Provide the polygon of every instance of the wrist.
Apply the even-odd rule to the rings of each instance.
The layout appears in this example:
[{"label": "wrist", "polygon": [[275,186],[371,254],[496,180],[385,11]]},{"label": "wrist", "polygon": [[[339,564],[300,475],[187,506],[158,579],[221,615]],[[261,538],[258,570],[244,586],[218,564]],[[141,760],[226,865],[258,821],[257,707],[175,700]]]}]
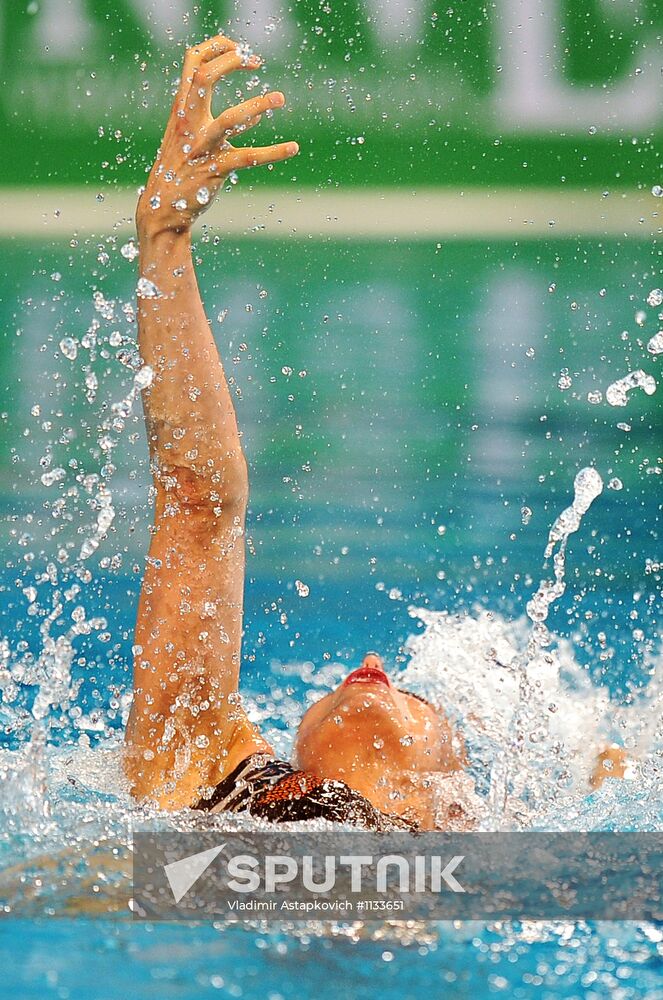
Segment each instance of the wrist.
[{"label": "wrist", "polygon": [[173,270],[186,266],[191,260],[191,234],[188,228],[172,229],[162,225],[155,225],[156,220],[148,225],[137,224],[138,247],[140,256],[139,265],[141,275],[156,283],[163,292],[170,281],[168,276]]},{"label": "wrist", "polygon": [[136,214],[136,227],[138,239],[140,243],[164,239],[190,239],[191,226],[187,224],[174,224],[164,218],[154,217],[154,212],[150,215],[143,214],[139,210]]},{"label": "wrist", "polygon": [[153,199],[148,197],[149,188],[144,190],[139,199],[136,211],[135,219],[138,238],[140,242],[149,241],[166,237],[175,238],[189,235],[191,225],[190,220],[175,211],[170,211],[166,205],[160,203],[153,205]]},{"label": "wrist", "polygon": [[189,226],[179,227],[171,227],[156,220],[142,221],[137,217],[136,222],[139,249],[143,252],[152,248],[158,248],[163,251],[182,246],[191,247],[191,230]]}]

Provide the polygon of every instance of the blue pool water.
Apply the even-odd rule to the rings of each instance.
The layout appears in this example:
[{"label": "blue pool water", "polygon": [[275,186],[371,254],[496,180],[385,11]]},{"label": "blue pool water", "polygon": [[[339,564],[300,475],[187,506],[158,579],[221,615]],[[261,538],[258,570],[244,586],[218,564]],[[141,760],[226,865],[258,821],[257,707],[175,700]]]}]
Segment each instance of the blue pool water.
[{"label": "blue pool water", "polygon": [[[407,669],[406,641],[423,630],[411,607],[479,616],[483,607],[504,623],[519,619],[544,572],[543,553],[551,523],[573,497],[573,479],[579,468],[594,465],[607,484],[568,546],[567,591],[548,620],[576,663],[621,706],[660,671],[661,408],[657,397],[636,392],[624,410],[587,400],[631,368],[657,369],[642,344],[658,329],[656,311],[644,305],[656,261],[650,245],[616,242],[339,244],[264,241],[258,245],[201,246],[203,294],[210,313],[230,310],[216,330],[221,352],[242,393],[237,402],[252,478],[243,683],[273,740],[285,749],[307,688],[376,647],[395,671]],[[631,924],[482,925],[285,929],[131,924],[126,908],[111,916],[59,891],[48,862],[60,850],[125,829],[128,819],[99,775],[119,733],[149,511],[144,441],[139,413],[127,420],[108,471],[117,517],[89,566],[89,580],[75,578],[58,552],[76,551],[95,518],[87,492],[66,495],[80,471],[98,473],[104,463],[97,442],[105,405],[125,394],[130,374],[117,357],[128,345],[108,342],[114,330],[131,333],[119,305],[132,299],[134,272],[118,251],[121,240],[104,246],[110,263],[99,262],[100,247],[6,243],[2,294],[0,475],[3,545],[2,628],[9,665],[32,664],[43,648],[42,627],[56,588],[81,587],[53,617],[51,636],[65,634],[76,604],[106,623],[74,641],[72,676],[77,692],[68,708],[51,713],[43,781],[22,769],[36,685],[21,683],[15,697],[1,702],[3,787],[0,796],[0,895],[12,912],[0,927],[0,952],[7,996],[115,1000],[129,996],[193,998],[224,997],[419,997],[428,990],[457,997],[660,997],[661,928]],[[585,828],[647,829],[660,822],[659,743],[646,749],[647,794],[629,782],[577,800],[577,823]],[[81,345],[72,361],[57,348],[64,336],[82,339],[94,317],[99,321],[97,358]],[[423,667],[434,681],[438,662],[460,660],[461,649],[429,641]],[[569,814],[552,803],[543,824],[563,829]],[[85,780],[68,787],[57,767],[69,760]],[[118,304],[111,319],[92,301],[93,288]],[[97,375],[99,389],[90,403],[84,389],[85,365]],[[45,470],[62,467],[66,475],[48,487],[40,480]],[[41,863],[51,897],[33,880]],[[573,721],[576,707],[570,696],[561,708]],[[477,687],[486,668],[477,651]],[[300,597],[294,581],[308,585],[308,597]]]}]

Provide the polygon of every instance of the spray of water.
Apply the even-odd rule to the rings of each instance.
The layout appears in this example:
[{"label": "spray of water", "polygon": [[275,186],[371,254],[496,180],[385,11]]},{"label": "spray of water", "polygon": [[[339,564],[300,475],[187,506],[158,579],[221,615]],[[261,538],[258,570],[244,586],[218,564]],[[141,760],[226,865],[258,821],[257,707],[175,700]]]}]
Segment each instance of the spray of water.
[{"label": "spray of water", "polygon": [[[654,394],[656,390],[656,382],[653,376],[647,373],[643,369],[634,371],[614,382],[606,389],[606,400],[610,405],[623,407],[627,405],[629,392],[636,388],[640,388],[648,395]],[[655,353],[652,349],[651,353]]]},{"label": "spray of water", "polygon": [[[116,358],[132,374],[129,388],[119,400],[101,405],[105,415],[98,425],[94,453],[100,463],[98,471],[84,471],[78,461],[68,463],[71,468],[51,467],[52,455],[50,445],[41,461],[43,487],[62,490],[57,500],[46,499],[47,506],[62,525],[74,520],[74,511],[81,500],[94,512],[94,523],[78,531],[84,535],[74,559],[70,559],[70,547],[63,544],[42,571],[35,569],[33,579],[22,591],[27,603],[27,616],[39,619],[39,650],[35,655],[24,641],[18,641],[14,650],[5,639],[0,650],[0,718],[7,731],[26,740],[22,755],[21,779],[16,782],[22,802],[39,801],[48,809],[44,761],[51,730],[61,714],[78,730],[81,747],[86,743],[88,731],[104,732],[107,726],[101,713],[85,714],[76,702],[81,683],[71,678],[77,639],[97,632],[102,639],[110,639],[106,617],[89,616],[84,605],[84,589],[95,578],[85,563],[96,553],[114,521],[115,509],[111,485],[115,469],[113,454],[142,390],[151,385],[153,370],[141,363],[133,339],[117,330],[118,313],[130,324],[135,320],[134,306],[128,303],[120,305],[97,291],[93,294],[94,318],[80,340],[70,335],[59,341],[59,353],[68,361],[81,363],[88,404],[96,404],[99,380],[91,365],[99,355],[109,357],[108,347],[117,349]],[[70,469],[75,469],[75,483],[69,486]],[[34,405],[33,415],[41,416],[41,405]],[[105,334],[104,324],[112,329]]]},{"label": "spray of water", "polygon": [[536,645],[546,645],[549,637],[545,625],[552,604],[565,593],[566,552],[569,536],[579,529],[584,516],[593,502],[603,492],[603,481],[597,470],[591,467],[586,467],[579,471],[574,480],[574,500],[557,518],[551,527],[545,552],[545,559],[553,558],[554,579],[543,580],[526,607],[527,614],[533,624],[532,635],[532,652]]}]

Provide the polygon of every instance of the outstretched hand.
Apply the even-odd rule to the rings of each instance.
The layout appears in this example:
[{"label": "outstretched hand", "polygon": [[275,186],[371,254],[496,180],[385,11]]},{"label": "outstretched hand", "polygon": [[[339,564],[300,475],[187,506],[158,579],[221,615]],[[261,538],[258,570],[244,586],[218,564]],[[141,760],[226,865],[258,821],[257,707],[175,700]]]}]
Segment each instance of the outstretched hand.
[{"label": "outstretched hand", "polygon": [[261,59],[227,37],[220,35],[192,47],[186,51],[181,80],[161,146],[138,205],[137,222],[140,231],[184,230],[207,208],[230,173],[247,167],[281,161],[296,155],[300,148],[295,141],[262,147],[234,147],[229,140],[258,124],[263,112],[285,106],[285,96],[277,90],[245,101],[213,117],[211,105],[214,87],[223,76],[239,69],[256,70],[262,65]]}]

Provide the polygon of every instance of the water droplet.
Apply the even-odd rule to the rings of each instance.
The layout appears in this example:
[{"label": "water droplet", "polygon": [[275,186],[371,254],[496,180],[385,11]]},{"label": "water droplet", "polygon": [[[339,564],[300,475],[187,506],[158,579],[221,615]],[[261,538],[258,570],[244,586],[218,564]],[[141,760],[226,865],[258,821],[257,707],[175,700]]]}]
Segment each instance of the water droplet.
[{"label": "water droplet", "polygon": [[78,342],[71,337],[64,337],[59,344],[59,348],[62,354],[70,360],[76,360],[78,349]]},{"label": "water droplet", "polygon": [[[579,471],[574,480],[574,501],[557,518],[551,527],[545,552],[545,558],[549,559],[555,551],[555,547],[559,545],[553,561],[554,580],[542,580],[537,591],[526,605],[526,612],[531,621],[540,627],[547,620],[550,607],[565,591],[565,559],[566,545],[569,535],[578,530],[583,516],[603,489],[603,481],[597,470],[591,467],[585,467]],[[539,629],[534,639],[540,646],[549,641],[547,634]]]},{"label": "water droplet", "polygon": [[185,199],[181,198],[173,202],[173,207],[178,211],[184,211],[187,207],[187,203]]},{"label": "water droplet", "polygon": [[648,341],[647,350],[652,354],[657,355],[663,353],[663,330],[658,332]]},{"label": "water droplet", "polygon": [[663,291],[659,288],[655,288],[650,291],[647,297],[647,304],[652,307],[656,307],[660,306],[663,302]]},{"label": "water droplet", "polygon": [[663,187],[657,184],[652,187],[651,192],[653,196],[659,198],[663,197]]},{"label": "water droplet", "polygon": [[94,372],[88,372],[85,377],[86,395],[89,402],[93,402],[98,388],[98,378]]},{"label": "water droplet", "polygon": [[139,298],[154,298],[159,297],[161,293],[155,284],[147,278],[141,277],[137,284],[137,294]]},{"label": "water droplet", "polygon": [[123,257],[128,260],[132,261],[138,257],[139,253],[138,249],[133,241],[129,241],[122,246],[120,252]]},{"label": "water droplet", "polygon": [[598,390],[592,390],[587,393],[587,398],[588,402],[594,405],[602,403],[603,396],[602,392]]},{"label": "water droplet", "polygon": [[148,365],[146,365],[137,372],[134,378],[134,385],[136,389],[140,391],[145,389],[152,384],[154,377],[154,370]]},{"label": "water droplet", "polygon": [[300,598],[305,598],[309,597],[310,589],[308,585],[299,580],[295,580],[295,588],[297,593]]},{"label": "water droplet", "polygon": [[55,468],[44,473],[41,477],[41,481],[44,486],[50,486],[64,479],[66,475],[64,468]]},{"label": "water droplet", "polygon": [[613,490],[620,491],[623,487],[623,483],[618,477],[614,477],[609,480],[608,484],[608,488]]},{"label": "water droplet", "polygon": [[236,48],[237,55],[239,56],[242,66],[247,66],[254,57],[254,53],[248,43],[239,43]]},{"label": "water droplet", "polygon": [[207,205],[210,200],[210,193],[207,187],[204,186],[197,190],[196,197],[197,202],[201,205]]},{"label": "water droplet", "polygon": [[151,197],[149,202],[151,207],[154,211],[160,207],[161,203],[160,195],[157,194]]},{"label": "water droplet", "polygon": [[521,509],[521,521],[523,525],[528,525],[530,522],[533,513],[532,509],[527,506],[523,506]]},{"label": "water droplet", "polygon": [[628,399],[628,393],[635,388],[640,388],[648,395],[652,395],[656,390],[655,378],[642,370],[637,370],[612,383],[606,390],[606,399],[609,404],[613,406],[626,406]]},{"label": "water droplet", "polygon": [[636,312],[634,319],[637,325],[641,327],[645,325],[646,319],[646,311],[640,310]]}]

